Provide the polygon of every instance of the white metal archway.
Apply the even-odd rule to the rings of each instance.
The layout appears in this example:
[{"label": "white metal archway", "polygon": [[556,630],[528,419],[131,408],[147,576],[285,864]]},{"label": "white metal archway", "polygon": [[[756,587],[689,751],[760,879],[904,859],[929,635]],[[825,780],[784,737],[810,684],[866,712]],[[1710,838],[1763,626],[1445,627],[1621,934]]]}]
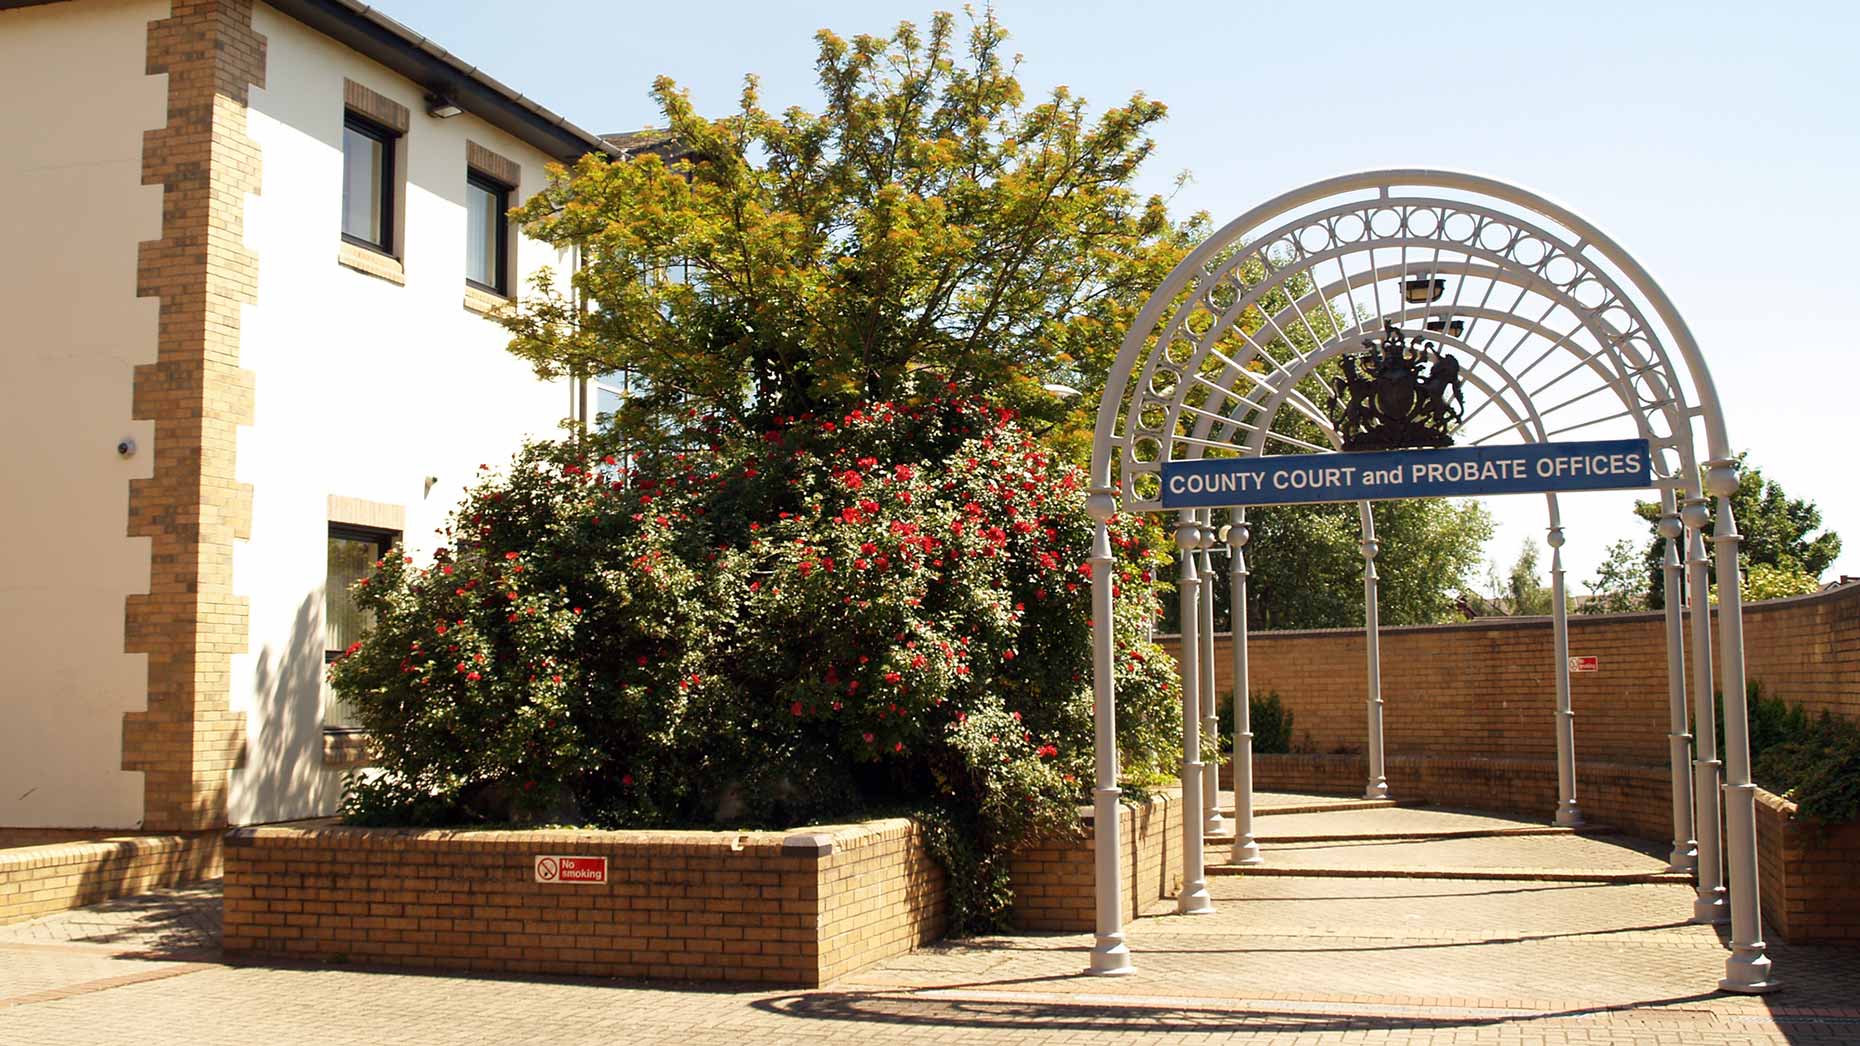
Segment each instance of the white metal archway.
[{"label": "white metal archway", "polygon": [[[1697,871],[1696,922],[1731,921],[1732,948],[1721,987],[1750,993],[1774,988],[1758,912],[1754,796],[1749,771],[1736,531],[1729,500],[1738,482],[1718,396],[1696,340],[1663,290],[1625,250],[1584,218],[1528,190],[1474,174],[1415,169],[1365,172],[1317,182],[1267,201],[1221,228],[1177,266],[1150,297],[1125,337],[1099,406],[1092,463],[1094,675],[1097,722],[1096,830],[1097,934],[1090,969],[1103,974],[1130,970],[1120,906],[1109,520],[1117,511],[1161,512],[1161,464],[1198,458],[1329,451],[1338,436],[1307,382],[1321,366],[1389,323],[1418,332],[1466,361],[1467,401],[1456,440],[1470,444],[1634,437],[1649,440],[1663,515],[1673,817],[1673,868]],[[1260,861],[1251,832],[1251,739],[1246,710],[1245,517],[1241,509],[1217,532],[1213,509],[1178,512],[1184,706],[1184,881],[1178,911],[1212,911],[1204,879],[1204,832],[1220,827],[1214,767],[1200,760],[1200,734],[1214,731],[1212,600],[1200,596],[1214,581],[1211,548],[1224,536],[1232,595],[1235,674],[1235,862]],[[1578,824],[1559,512],[1555,494],[1547,496],[1556,641],[1557,822]],[[1367,634],[1367,797],[1384,795],[1374,521],[1362,504]],[[1721,609],[1714,665],[1704,537],[1716,497],[1715,557]],[[1725,761],[1714,750],[1714,666],[1725,702]],[[1685,617],[1689,619],[1694,734],[1687,730]],[[1282,416],[1304,418],[1308,439],[1274,426]]]}]

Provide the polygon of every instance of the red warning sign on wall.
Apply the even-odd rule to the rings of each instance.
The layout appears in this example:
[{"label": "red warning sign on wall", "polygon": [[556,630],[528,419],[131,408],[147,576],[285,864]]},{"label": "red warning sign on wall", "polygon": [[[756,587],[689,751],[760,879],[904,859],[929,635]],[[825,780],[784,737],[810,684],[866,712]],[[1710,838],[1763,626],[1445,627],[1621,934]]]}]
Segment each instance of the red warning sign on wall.
[{"label": "red warning sign on wall", "polygon": [[1569,656],[1568,661],[1568,668],[1570,672],[1595,672],[1599,670],[1599,656]]},{"label": "red warning sign on wall", "polygon": [[607,882],[608,863],[605,857],[537,855],[534,862],[535,882],[555,884],[603,884]]}]

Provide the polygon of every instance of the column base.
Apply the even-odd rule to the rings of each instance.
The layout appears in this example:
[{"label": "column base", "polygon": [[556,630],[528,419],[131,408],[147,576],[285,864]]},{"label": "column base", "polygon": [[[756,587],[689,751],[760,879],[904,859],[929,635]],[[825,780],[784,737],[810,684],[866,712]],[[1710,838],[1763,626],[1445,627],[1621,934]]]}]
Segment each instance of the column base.
[{"label": "column base", "polygon": [[1696,870],[1697,855],[1695,842],[1688,840],[1684,847],[1675,847],[1669,856],[1668,872],[1690,873]]},{"label": "column base", "polygon": [[1720,888],[1714,897],[1696,897],[1693,906],[1693,915],[1690,921],[1695,924],[1720,924],[1729,922],[1729,910],[1724,895],[1724,891]]},{"label": "column base", "polygon": [[1554,817],[1554,823],[1560,827],[1578,827],[1584,824],[1579,808],[1575,800],[1571,800],[1565,804],[1560,805]]},{"label": "column base", "polygon": [[1203,825],[1204,835],[1213,835],[1224,834],[1226,827],[1226,821],[1220,814],[1214,813],[1204,819]]},{"label": "column base", "polygon": [[1368,785],[1364,795],[1364,799],[1377,800],[1389,799],[1389,791],[1386,781],[1378,781]]},{"label": "column base", "polygon": [[1185,884],[1177,899],[1177,915],[1211,915],[1216,911],[1203,879]]},{"label": "column base", "polygon": [[1264,863],[1258,844],[1250,836],[1242,840],[1237,840],[1231,849],[1230,863],[1236,865],[1259,865]]},{"label": "column base", "polygon": [[1130,952],[1121,935],[1105,936],[1100,935],[1091,953],[1090,965],[1085,972],[1094,975],[1124,975],[1136,972],[1131,957]]},{"label": "column base", "polygon": [[1746,994],[1762,994],[1780,989],[1783,984],[1772,976],[1771,962],[1765,953],[1763,943],[1759,941],[1753,945],[1735,947],[1733,955],[1726,960],[1726,976],[1718,983],[1721,990]]}]

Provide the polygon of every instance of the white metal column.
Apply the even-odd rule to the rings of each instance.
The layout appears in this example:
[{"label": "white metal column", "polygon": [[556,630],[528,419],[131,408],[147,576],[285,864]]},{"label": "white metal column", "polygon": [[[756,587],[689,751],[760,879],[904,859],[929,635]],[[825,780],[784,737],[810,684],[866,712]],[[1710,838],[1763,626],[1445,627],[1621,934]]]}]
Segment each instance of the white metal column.
[{"label": "white metal column", "polygon": [[1216,534],[1213,525],[1213,509],[1204,510],[1200,542],[1200,572],[1205,581],[1201,620],[1201,692],[1204,795],[1204,833],[1211,836],[1221,834],[1227,828],[1220,812],[1218,694],[1215,668],[1216,656],[1214,598],[1218,575],[1213,568],[1213,548],[1216,543]]},{"label": "white metal column", "polygon": [[1179,914],[1209,914],[1214,910],[1205,882],[1204,842],[1202,813],[1203,767],[1200,758],[1199,690],[1200,686],[1200,578],[1195,559],[1201,533],[1192,509],[1181,511],[1176,536],[1180,559],[1180,626],[1181,652],[1180,671],[1183,704],[1182,767],[1181,779],[1183,810],[1183,884],[1178,895],[1177,908]]},{"label": "white metal column", "polygon": [[1385,771],[1383,717],[1377,588],[1378,577],[1374,561],[1380,547],[1375,537],[1372,511],[1368,502],[1360,505],[1363,538],[1359,547],[1364,560],[1365,618],[1367,674],[1367,711],[1366,756],[1368,775],[1365,799],[1387,799],[1389,795]]},{"label": "white metal column", "polygon": [[1091,558],[1092,578],[1095,746],[1094,828],[1095,939],[1088,972],[1103,974],[1122,974],[1134,971],[1122,929],[1121,839],[1115,713],[1113,609],[1114,564],[1107,524],[1115,510],[1115,498],[1110,491],[1095,488],[1087,499],[1087,510],[1096,521]]},{"label": "white metal column", "polygon": [[1738,487],[1734,461],[1716,460],[1707,463],[1706,487],[1717,499],[1717,521],[1713,537],[1721,612],[1719,620],[1725,730],[1725,852],[1728,859],[1732,955],[1726,959],[1726,976],[1719,982],[1722,989],[1746,993],[1768,992],[1780,986],[1771,975],[1771,965],[1763,939],[1758,894],[1758,864],[1754,808],[1756,787],[1751,781],[1741,615],[1741,579],[1738,556],[1741,538],[1735,526],[1730,497]]},{"label": "white metal column", "polygon": [[1243,549],[1250,537],[1243,509],[1231,511],[1232,521],[1226,532],[1229,555],[1230,596],[1230,622],[1233,650],[1233,693],[1235,730],[1233,744],[1234,837],[1230,862],[1241,865],[1256,865],[1264,862],[1253,832],[1253,782],[1252,778],[1253,736],[1250,726],[1250,693],[1248,654],[1247,573]]},{"label": "white metal column", "polygon": [[1578,804],[1574,756],[1573,713],[1571,697],[1566,581],[1561,552],[1565,537],[1560,523],[1552,523],[1547,540],[1551,550],[1552,607],[1555,662],[1553,668],[1556,684],[1556,715],[1555,728],[1559,797],[1553,823],[1572,828],[1583,823]]},{"label": "white metal column", "polygon": [[1692,738],[1687,717],[1682,607],[1684,584],[1681,552],[1684,528],[1677,514],[1675,494],[1669,490],[1662,492],[1663,513],[1657,531],[1664,540],[1663,588],[1669,701],[1669,759],[1672,790],[1673,848],[1669,858],[1669,871],[1693,872],[1697,862],[1697,844],[1693,830],[1693,784],[1689,763]]},{"label": "white metal column", "polygon": [[1689,613],[1691,618],[1694,705],[1695,777],[1694,797],[1696,806],[1695,827],[1697,847],[1697,891],[1692,922],[1717,923],[1727,918],[1723,884],[1720,826],[1720,762],[1716,754],[1715,701],[1711,655],[1710,586],[1709,563],[1705,555],[1702,529],[1710,520],[1705,498],[1690,498],[1680,516],[1687,532]]}]

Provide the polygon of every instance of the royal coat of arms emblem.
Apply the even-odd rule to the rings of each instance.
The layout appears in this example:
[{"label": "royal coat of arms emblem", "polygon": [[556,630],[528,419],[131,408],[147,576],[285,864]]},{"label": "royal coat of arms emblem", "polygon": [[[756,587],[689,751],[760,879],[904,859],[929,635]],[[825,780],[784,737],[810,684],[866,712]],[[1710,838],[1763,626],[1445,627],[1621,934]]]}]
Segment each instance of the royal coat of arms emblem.
[{"label": "royal coat of arms emblem", "polygon": [[1342,375],[1331,380],[1330,416],[1346,451],[1386,450],[1451,446],[1453,430],[1464,414],[1462,367],[1458,359],[1438,350],[1432,342],[1406,335],[1392,323],[1387,323],[1382,340],[1364,339],[1364,352],[1342,356]]}]

